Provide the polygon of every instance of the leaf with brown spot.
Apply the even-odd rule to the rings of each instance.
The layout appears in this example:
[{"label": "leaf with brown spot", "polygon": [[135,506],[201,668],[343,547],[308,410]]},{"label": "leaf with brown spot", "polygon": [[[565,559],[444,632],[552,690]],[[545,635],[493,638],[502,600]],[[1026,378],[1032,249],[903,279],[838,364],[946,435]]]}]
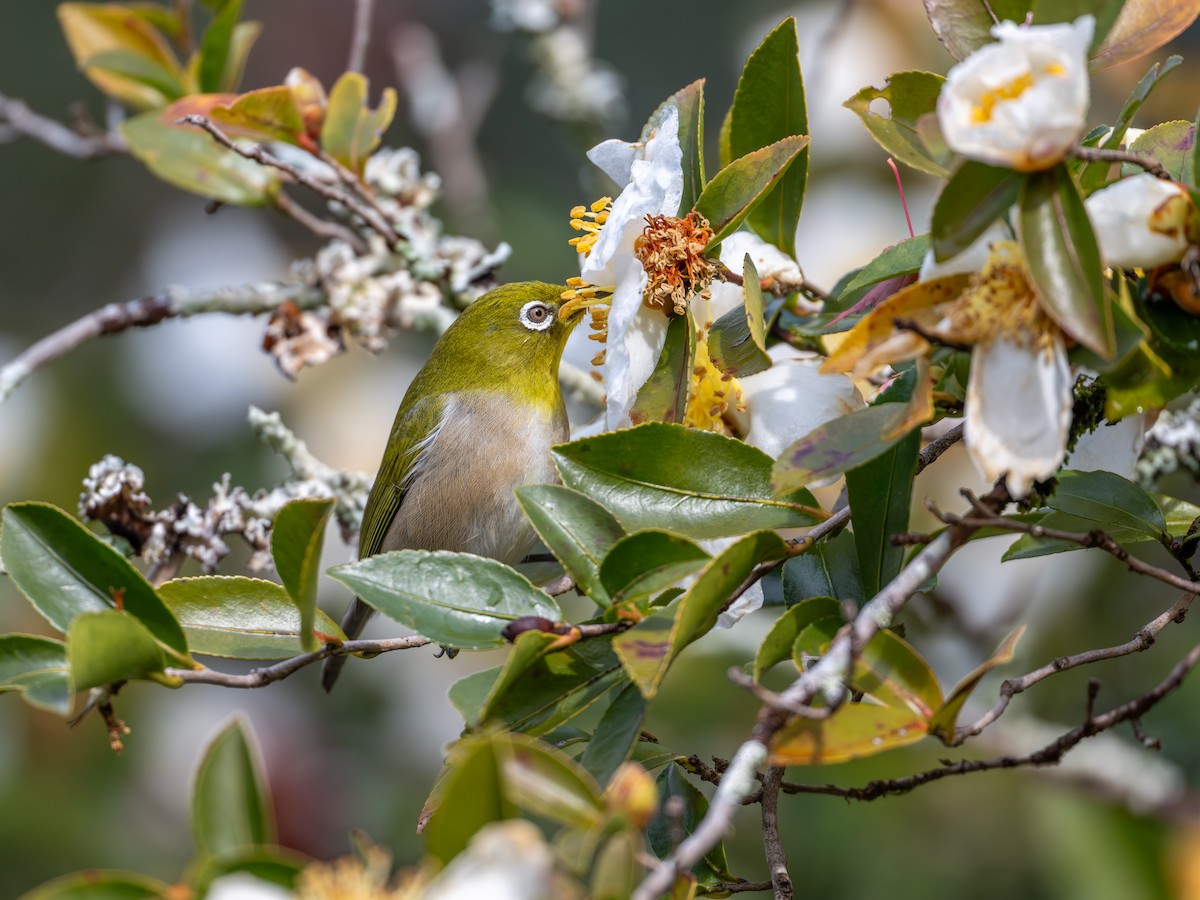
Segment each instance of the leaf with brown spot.
[{"label": "leaf with brown spot", "polygon": [[818,720],[795,717],[776,734],[769,746],[769,760],[772,765],[798,765],[831,764],[869,756],[917,742],[927,734],[928,724],[919,714],[908,708],[887,707],[866,703],[848,703],[837,710],[828,719]]}]

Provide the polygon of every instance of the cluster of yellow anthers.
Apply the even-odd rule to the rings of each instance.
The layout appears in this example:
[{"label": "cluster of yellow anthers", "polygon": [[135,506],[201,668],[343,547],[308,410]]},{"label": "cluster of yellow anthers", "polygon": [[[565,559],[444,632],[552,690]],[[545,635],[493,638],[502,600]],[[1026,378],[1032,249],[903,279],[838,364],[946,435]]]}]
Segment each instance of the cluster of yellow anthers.
[{"label": "cluster of yellow anthers", "polygon": [[708,352],[707,331],[698,329],[692,381],[683,423],[695,429],[711,431],[728,435],[732,433],[727,416],[734,410],[745,412],[741,387],[735,379],[717,369]]},{"label": "cluster of yellow anthers", "polygon": [[[559,317],[565,319],[583,309],[588,309],[590,313],[589,326],[591,333],[588,338],[603,344],[607,341],[609,306],[612,290],[588,284],[578,276],[567,279],[568,289],[562,293],[561,298],[565,301],[559,309]],[[593,365],[603,365],[606,351],[602,349],[592,360]]]},{"label": "cluster of yellow anthers", "polygon": [[607,219],[612,205],[612,197],[602,197],[595,201],[587,208],[581,205],[574,207],[571,211],[570,228],[584,233],[569,240],[569,244],[576,247],[577,252],[585,256],[589,254],[597,239],[600,231]]},{"label": "cluster of yellow anthers", "polygon": [[658,215],[646,217],[647,224],[642,233],[635,241],[634,252],[648,275],[643,301],[647,307],[659,309],[668,315],[682,315],[692,297],[709,298],[708,287],[717,275],[718,265],[703,255],[714,234],[707,220],[693,210],[682,218]]},{"label": "cluster of yellow anthers", "polygon": [[995,242],[983,269],[973,277],[968,287],[945,313],[945,323],[942,328],[953,341],[969,344],[988,343],[1001,335],[1047,353],[1061,337],[1059,328],[1045,311],[1027,272],[1020,250],[1013,241]]}]

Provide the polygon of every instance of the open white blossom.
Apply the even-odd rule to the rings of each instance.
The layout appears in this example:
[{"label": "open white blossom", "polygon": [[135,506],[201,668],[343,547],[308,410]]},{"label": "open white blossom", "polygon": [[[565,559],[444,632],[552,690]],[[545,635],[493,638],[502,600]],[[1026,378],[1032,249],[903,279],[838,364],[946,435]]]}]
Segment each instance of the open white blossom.
[{"label": "open white blossom", "polygon": [[1088,14],[1069,24],[1022,26],[1006,20],[991,29],[998,42],[983,46],[949,71],[937,103],[938,120],[949,147],[967,158],[1022,171],[1033,171],[1050,167],[1062,160],[1083,133],[1089,102],[1087,59],[1096,21]]},{"label": "open white blossom", "polygon": [[1156,177],[1149,173],[1140,173],[1117,181],[1093,193],[1086,199],[1086,208],[1096,234],[1105,263],[1114,268],[1150,268],[1180,261],[1188,245],[1188,221],[1192,212],[1192,203],[1186,189],[1180,184]]}]

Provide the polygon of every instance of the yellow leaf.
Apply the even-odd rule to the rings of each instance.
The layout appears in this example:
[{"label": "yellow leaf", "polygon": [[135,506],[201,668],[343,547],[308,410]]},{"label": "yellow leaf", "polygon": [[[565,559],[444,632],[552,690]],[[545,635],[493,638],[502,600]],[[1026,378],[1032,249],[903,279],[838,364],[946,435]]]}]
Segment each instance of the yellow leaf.
[{"label": "yellow leaf", "polygon": [[770,763],[774,765],[804,765],[837,763],[867,756],[914,743],[927,735],[927,724],[919,714],[907,708],[887,707],[866,703],[850,703],[840,707],[829,719],[819,720],[795,717],[777,733],[769,746]]}]

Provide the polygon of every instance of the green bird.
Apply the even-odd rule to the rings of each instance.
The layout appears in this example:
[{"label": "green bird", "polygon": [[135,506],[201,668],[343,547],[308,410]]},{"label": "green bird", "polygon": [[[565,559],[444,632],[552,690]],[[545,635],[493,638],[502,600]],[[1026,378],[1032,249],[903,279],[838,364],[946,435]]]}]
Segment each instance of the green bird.
[{"label": "green bird", "polygon": [[[443,335],[401,401],[364,513],[359,540],[359,558],[404,548],[468,552],[514,565],[526,557],[536,544],[536,536],[514,497],[514,490],[523,485],[557,480],[548,448],[568,438],[568,422],[557,374],[565,342],[581,315],[558,316],[565,286],[531,282],[499,286],[472,303]],[[355,597],[341,623],[350,640],[360,635],[373,609]],[[330,691],[347,656],[325,659],[321,685]]]}]

